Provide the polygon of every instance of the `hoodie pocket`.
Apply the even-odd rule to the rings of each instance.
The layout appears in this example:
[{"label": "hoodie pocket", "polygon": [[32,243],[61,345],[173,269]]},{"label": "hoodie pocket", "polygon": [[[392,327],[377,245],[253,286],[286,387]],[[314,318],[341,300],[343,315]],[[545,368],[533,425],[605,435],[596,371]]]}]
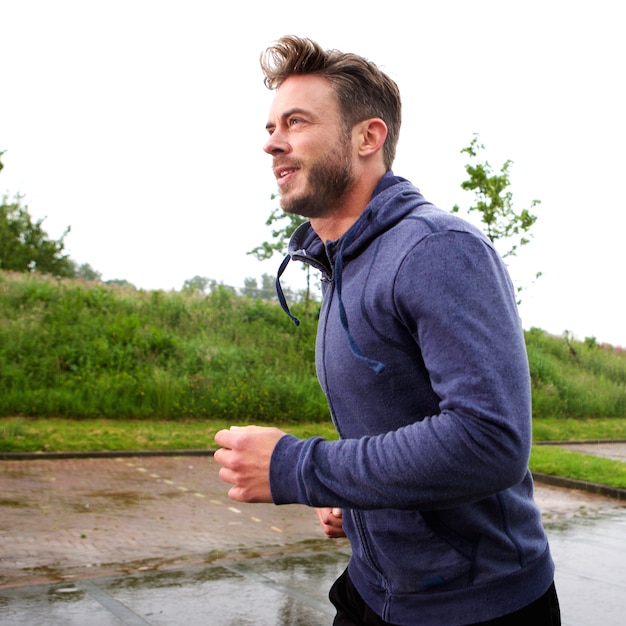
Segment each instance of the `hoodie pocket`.
[{"label": "hoodie pocket", "polygon": [[448,589],[467,586],[473,579],[473,563],[478,545],[455,534],[438,522],[436,515],[413,510],[387,510],[374,511],[353,511],[354,530],[358,537],[358,542],[352,541],[353,558],[363,563],[370,572],[369,578],[374,582],[381,583],[392,593],[414,593],[444,586]]}]

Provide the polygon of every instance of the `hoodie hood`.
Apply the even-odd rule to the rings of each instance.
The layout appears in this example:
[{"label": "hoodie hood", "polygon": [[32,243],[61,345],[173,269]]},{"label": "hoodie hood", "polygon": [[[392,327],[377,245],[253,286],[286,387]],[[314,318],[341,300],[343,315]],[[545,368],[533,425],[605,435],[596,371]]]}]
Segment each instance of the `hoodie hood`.
[{"label": "hoodie hood", "polygon": [[414,185],[405,179],[396,176],[389,170],[381,179],[374,191],[370,201],[357,220],[344,235],[337,240],[322,242],[308,222],[304,223],[295,230],[289,242],[288,253],[280,266],[276,281],[276,288],[279,301],[283,309],[297,326],[301,323],[291,312],[281,287],[280,278],[291,260],[307,263],[321,272],[323,281],[334,283],[339,302],[341,323],[353,353],[357,358],[365,360],[376,372],[384,370],[384,364],[365,356],[350,332],[349,324],[342,301],[342,275],[344,265],[354,258],[382,233],[390,229],[418,207],[429,204]]}]

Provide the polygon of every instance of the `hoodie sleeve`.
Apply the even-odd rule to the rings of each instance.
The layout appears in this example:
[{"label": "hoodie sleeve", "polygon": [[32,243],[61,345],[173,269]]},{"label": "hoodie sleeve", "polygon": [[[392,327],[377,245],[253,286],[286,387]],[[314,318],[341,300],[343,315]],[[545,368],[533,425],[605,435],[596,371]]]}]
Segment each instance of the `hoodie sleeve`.
[{"label": "hoodie sleeve", "polygon": [[[393,282],[393,316],[409,330],[420,351],[433,390],[439,399],[439,414],[407,420],[403,426],[381,434],[330,442],[316,438],[302,441],[290,436],[282,438],[275,449],[270,469],[270,480],[274,502],[364,509],[391,508],[440,509],[477,501],[518,483],[526,476],[531,438],[530,380],[524,340],[511,281],[502,260],[486,241],[472,233],[446,230],[425,238],[405,255]],[[390,413],[394,410],[394,398],[392,392],[387,399]]]}]

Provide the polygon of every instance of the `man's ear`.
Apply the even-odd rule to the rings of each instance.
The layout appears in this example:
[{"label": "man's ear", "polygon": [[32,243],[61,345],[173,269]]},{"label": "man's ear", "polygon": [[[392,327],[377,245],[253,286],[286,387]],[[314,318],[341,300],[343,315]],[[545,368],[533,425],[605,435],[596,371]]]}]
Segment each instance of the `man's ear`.
[{"label": "man's ear", "polygon": [[356,125],[358,141],[358,150],[359,156],[368,157],[382,150],[387,134],[387,127],[384,121],[379,118],[373,118],[363,121]]}]

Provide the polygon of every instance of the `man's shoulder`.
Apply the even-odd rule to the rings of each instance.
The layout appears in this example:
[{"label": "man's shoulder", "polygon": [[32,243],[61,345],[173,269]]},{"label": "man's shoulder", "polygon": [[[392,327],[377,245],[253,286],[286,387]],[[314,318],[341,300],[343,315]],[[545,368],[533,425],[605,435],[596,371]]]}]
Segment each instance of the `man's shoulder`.
[{"label": "man's shoulder", "polygon": [[476,236],[481,239],[485,239],[484,233],[476,226],[472,224],[467,220],[451,212],[442,209],[430,203],[418,204],[405,214],[402,219],[395,224],[393,228],[410,235],[415,235],[416,231],[420,232],[425,236],[432,234],[451,232],[461,232]]}]

